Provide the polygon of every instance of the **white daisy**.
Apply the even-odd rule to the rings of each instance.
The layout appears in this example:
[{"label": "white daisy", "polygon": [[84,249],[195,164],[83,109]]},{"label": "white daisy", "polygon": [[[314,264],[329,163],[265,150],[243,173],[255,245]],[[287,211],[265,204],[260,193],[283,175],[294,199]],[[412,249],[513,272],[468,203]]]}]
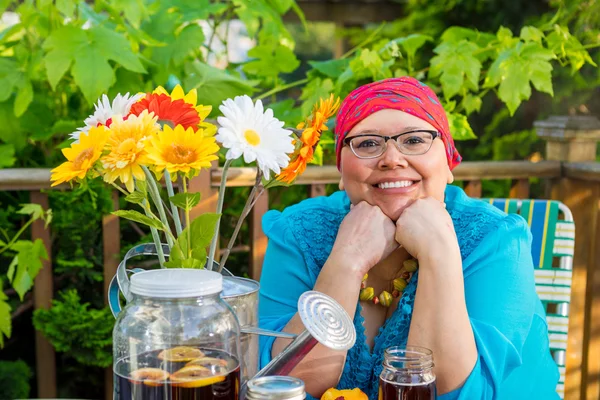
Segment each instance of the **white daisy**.
[{"label": "white daisy", "polygon": [[275,118],[271,109],[263,110],[263,103],[259,100],[254,104],[249,96],[245,95],[225,100],[219,108],[224,116],[218,117],[219,129],[215,139],[222,143],[223,147],[228,148],[226,158],[230,160],[238,159],[242,154],[246,163],[256,161],[265,178],[269,179],[271,170],[277,174],[289,164],[289,155],[295,150],[292,141],[292,131],[283,128],[284,123]]},{"label": "white daisy", "polygon": [[124,116],[128,115],[132,105],[146,94],[141,93],[131,96],[127,92],[125,95],[117,94],[111,105],[110,101],[107,95],[103,95],[94,106],[95,108],[95,112],[84,120],[85,126],[77,129],[77,131],[72,133],[70,136],[77,144],[81,132],[88,132],[91,127],[95,127],[101,125],[109,125],[116,116]]}]

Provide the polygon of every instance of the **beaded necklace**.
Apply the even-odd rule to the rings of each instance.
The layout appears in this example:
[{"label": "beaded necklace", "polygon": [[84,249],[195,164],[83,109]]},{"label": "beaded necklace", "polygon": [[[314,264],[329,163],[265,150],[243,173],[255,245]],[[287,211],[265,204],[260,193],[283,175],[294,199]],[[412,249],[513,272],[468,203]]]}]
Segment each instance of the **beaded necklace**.
[{"label": "beaded necklace", "polygon": [[368,274],[365,274],[362,280],[359,298],[362,301],[371,301],[375,304],[380,304],[385,307],[389,307],[392,303],[392,299],[400,296],[400,295],[407,285],[412,273],[414,273],[418,268],[418,261],[415,259],[410,259],[403,262],[403,266],[400,272],[401,273],[400,277],[393,279],[391,291],[384,290],[377,296],[375,297],[374,288],[367,285]]}]

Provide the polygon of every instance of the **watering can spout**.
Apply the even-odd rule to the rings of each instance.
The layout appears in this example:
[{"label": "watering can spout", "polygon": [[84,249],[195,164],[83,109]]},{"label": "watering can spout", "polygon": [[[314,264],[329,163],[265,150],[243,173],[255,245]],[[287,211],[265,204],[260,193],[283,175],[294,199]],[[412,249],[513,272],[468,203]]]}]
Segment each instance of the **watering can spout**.
[{"label": "watering can spout", "polygon": [[[307,291],[300,296],[298,303],[298,313],[306,329],[298,335],[279,333],[274,334],[270,331],[254,332],[255,333],[294,339],[292,342],[268,364],[256,374],[254,378],[271,375],[288,375],[293,369],[310,351],[318,342],[331,349],[338,350],[348,350],[354,345],[356,338],[356,332],[352,321],[344,309],[332,298],[322,293],[314,291]],[[246,385],[241,390],[241,399],[245,398]]]}]

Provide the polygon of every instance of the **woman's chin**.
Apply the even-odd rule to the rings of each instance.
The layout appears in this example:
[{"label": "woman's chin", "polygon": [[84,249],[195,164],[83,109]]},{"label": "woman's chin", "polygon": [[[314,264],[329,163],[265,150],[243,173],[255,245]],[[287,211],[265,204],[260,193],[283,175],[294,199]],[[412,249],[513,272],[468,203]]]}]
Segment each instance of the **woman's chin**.
[{"label": "woman's chin", "polygon": [[389,217],[392,221],[396,222],[399,218],[404,210],[409,206],[410,202],[408,199],[406,201],[396,202],[392,204],[379,205],[384,214]]}]

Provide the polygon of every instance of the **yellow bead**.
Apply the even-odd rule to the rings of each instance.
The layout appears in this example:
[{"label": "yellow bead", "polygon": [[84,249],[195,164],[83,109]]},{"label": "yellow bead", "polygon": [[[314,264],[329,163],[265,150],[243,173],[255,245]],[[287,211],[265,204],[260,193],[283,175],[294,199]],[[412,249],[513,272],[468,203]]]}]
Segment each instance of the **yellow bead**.
[{"label": "yellow bead", "polygon": [[418,267],[418,263],[417,260],[413,259],[411,259],[403,262],[403,266],[405,271],[410,272],[414,272],[416,271]]},{"label": "yellow bead", "polygon": [[390,306],[393,298],[391,294],[390,293],[386,291],[382,291],[380,295],[379,296],[379,301],[381,304],[382,305],[386,307]]},{"label": "yellow bead", "polygon": [[374,298],[374,290],[372,287],[368,287],[361,290],[360,293],[359,297],[361,301],[368,301]]},{"label": "yellow bead", "polygon": [[407,281],[401,278],[397,278],[393,280],[393,284],[394,288],[400,292],[401,292],[405,289],[407,285]]},{"label": "yellow bead", "polygon": [[368,274],[365,274],[362,279],[362,281],[366,281],[368,278]]}]

